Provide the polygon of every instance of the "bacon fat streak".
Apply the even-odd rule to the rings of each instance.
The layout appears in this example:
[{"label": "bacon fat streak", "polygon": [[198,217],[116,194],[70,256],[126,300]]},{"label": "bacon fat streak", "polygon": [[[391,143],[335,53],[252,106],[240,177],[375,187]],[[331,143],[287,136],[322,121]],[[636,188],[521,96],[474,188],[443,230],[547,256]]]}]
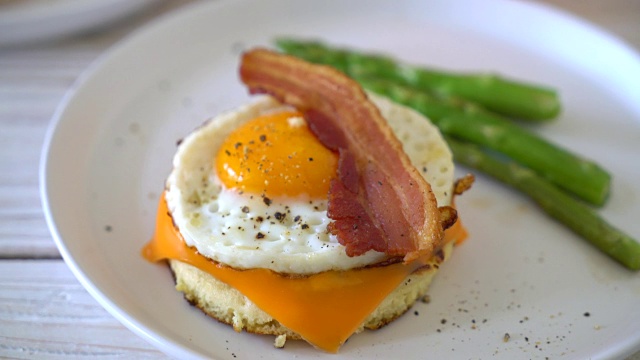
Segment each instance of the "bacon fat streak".
[{"label": "bacon fat streak", "polygon": [[240,70],[241,79],[248,87],[251,93],[268,93],[283,102],[293,106],[303,113],[311,129],[321,142],[330,149],[339,152],[338,178],[332,181],[328,196],[328,215],[333,221],[329,229],[345,247],[348,256],[358,256],[370,250],[380,251],[392,256],[402,256],[407,263],[422,255],[431,254],[440,247],[443,237],[443,230],[435,197],[429,185],[411,163],[401,144],[377,109],[357,83],[339,72],[329,67],[311,64],[293,57],[262,49],[257,49],[244,53]]}]

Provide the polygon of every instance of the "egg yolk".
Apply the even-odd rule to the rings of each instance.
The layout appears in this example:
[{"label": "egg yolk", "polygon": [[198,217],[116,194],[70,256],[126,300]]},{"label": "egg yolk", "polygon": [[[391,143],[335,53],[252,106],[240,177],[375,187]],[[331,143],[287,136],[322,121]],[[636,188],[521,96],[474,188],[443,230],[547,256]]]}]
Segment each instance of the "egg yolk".
[{"label": "egg yolk", "polygon": [[281,112],[257,117],[237,129],[228,136],[216,156],[216,170],[219,178],[227,188],[240,190],[244,192],[263,195],[267,197],[292,197],[305,195],[313,199],[326,198],[329,188],[330,180],[336,176],[338,158],[336,154],[321,144],[308,127],[300,112]]}]

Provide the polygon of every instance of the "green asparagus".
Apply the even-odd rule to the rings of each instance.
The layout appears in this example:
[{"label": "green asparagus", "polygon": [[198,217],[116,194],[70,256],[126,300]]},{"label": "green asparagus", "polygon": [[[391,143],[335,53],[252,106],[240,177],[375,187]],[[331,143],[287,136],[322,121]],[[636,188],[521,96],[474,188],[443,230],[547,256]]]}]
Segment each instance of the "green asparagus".
[{"label": "green asparagus", "polygon": [[577,196],[595,205],[602,205],[607,200],[610,184],[610,175],[594,162],[585,159],[549,142],[497,115],[480,108],[465,104],[456,99],[440,99],[410,87],[396,84],[390,81],[361,78],[356,78],[362,86],[369,90],[386,96],[397,102],[413,108],[426,116],[445,134],[481,145],[501,153],[537,172],[548,180]]},{"label": "green asparagus", "polygon": [[359,53],[344,49],[333,49],[319,42],[293,40],[295,39],[276,39],[276,46],[284,52],[304,59],[311,62],[329,64],[351,75],[369,75],[398,82],[438,94],[457,96],[476,102],[486,108],[506,116],[529,120],[551,120],[559,114],[561,107],[557,94],[554,90],[540,86],[509,80],[494,74],[459,74],[438,70],[402,64],[389,57]]},{"label": "green asparagus", "polygon": [[335,67],[360,82],[365,88],[389,97],[399,102],[414,108],[429,117],[444,133],[478,143],[503,153],[524,165],[533,169],[554,183],[586,201],[599,206],[605,203],[609,192],[610,175],[596,164],[556,146],[513,124],[505,118],[461,97],[426,91],[406,84],[404,80],[398,76],[397,65],[394,60],[385,57],[368,55],[340,49],[332,49],[321,43],[309,42],[300,42],[293,40],[278,40],[277,44],[284,51],[311,61]]},{"label": "green asparagus", "polygon": [[483,172],[519,190],[527,195],[539,205],[547,214],[561,222],[596,247],[626,267],[632,270],[640,270],[640,244],[630,236],[610,224],[590,208],[562,191],[531,170],[512,162],[496,159],[475,145],[448,138],[448,143],[453,153],[455,161]]},{"label": "green asparagus", "polygon": [[[402,65],[390,58],[339,49],[332,49],[320,43],[281,39],[276,44],[285,52],[312,62],[333,66],[357,80],[364,87],[413,108],[429,117],[446,136],[456,161],[477,169],[523,192],[535,201],[544,211],[617,261],[632,270],[640,270],[640,244],[628,235],[612,226],[585,204],[564,192],[561,187],[596,205],[603,204],[609,192],[610,175],[596,164],[549,143],[519,127],[498,114],[523,118],[541,119],[556,116],[560,108],[556,93],[550,90],[511,82],[492,76],[457,75]],[[529,104],[514,111],[513,106],[519,101]]]}]

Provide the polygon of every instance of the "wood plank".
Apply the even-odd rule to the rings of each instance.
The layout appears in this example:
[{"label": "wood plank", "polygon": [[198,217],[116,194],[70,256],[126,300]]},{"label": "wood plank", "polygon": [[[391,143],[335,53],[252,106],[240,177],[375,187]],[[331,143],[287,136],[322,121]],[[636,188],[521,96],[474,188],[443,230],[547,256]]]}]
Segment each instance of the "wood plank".
[{"label": "wood plank", "polygon": [[0,358],[32,359],[36,358],[59,359],[72,357],[83,358],[116,358],[159,359],[167,357],[151,345],[122,325],[104,309],[87,293],[62,260],[0,260]]},{"label": "wood plank", "polygon": [[96,32],[52,43],[27,46],[11,49],[4,49],[0,53],[0,245],[0,258],[43,258],[60,257],[46,225],[40,201],[38,176],[40,157],[46,131],[58,104],[80,74],[107,49],[130,33],[163,14],[193,1],[189,0],[162,2],[149,11],[119,23],[108,31]]},{"label": "wood plank", "polygon": [[37,81],[32,75],[19,79],[8,79],[7,74],[15,68],[0,67],[0,100],[0,142],[4,148],[0,155],[0,256],[5,258],[48,257],[59,257],[58,253],[47,228],[40,203],[38,176],[40,157],[47,127],[58,103],[74,79],[73,73],[57,72],[46,81]]},{"label": "wood plank", "polygon": [[[0,51],[0,259],[0,305],[0,358],[32,359],[103,358],[146,358],[161,359],[167,357],[122,325],[97,303],[78,282],[59,256],[45,223],[41,208],[38,187],[38,167],[45,131],[59,102],[78,76],[108,48],[136,29],[140,28],[159,16],[194,0],[173,0],[163,2],[151,11],[122,22],[107,31],[91,33],[57,42]],[[571,12],[605,28],[640,51],[640,32],[637,27],[640,16],[640,0],[545,0],[537,2],[550,4]],[[628,360],[640,360],[639,353]],[[42,258],[58,258],[49,261]],[[39,260],[18,260],[28,258]]]}]

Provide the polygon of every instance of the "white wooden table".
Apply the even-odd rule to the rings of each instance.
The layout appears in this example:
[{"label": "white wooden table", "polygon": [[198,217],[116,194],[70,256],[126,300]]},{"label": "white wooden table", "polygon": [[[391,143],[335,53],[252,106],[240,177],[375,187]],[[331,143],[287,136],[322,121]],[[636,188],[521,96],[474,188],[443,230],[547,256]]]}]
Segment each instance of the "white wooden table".
[{"label": "white wooden table", "polygon": [[[38,187],[38,166],[45,133],[55,109],[67,90],[82,71],[103,52],[130,32],[163,14],[195,0],[165,1],[141,13],[122,21],[103,31],[83,35],[57,42],[0,50],[0,358],[30,359],[35,358],[164,358],[164,355],[122,325],[108,313],[85,291],[62,260],[48,231],[41,208]],[[575,13],[607,29],[640,51],[640,0],[543,0],[548,3]],[[631,359],[640,360],[640,352]]]}]

